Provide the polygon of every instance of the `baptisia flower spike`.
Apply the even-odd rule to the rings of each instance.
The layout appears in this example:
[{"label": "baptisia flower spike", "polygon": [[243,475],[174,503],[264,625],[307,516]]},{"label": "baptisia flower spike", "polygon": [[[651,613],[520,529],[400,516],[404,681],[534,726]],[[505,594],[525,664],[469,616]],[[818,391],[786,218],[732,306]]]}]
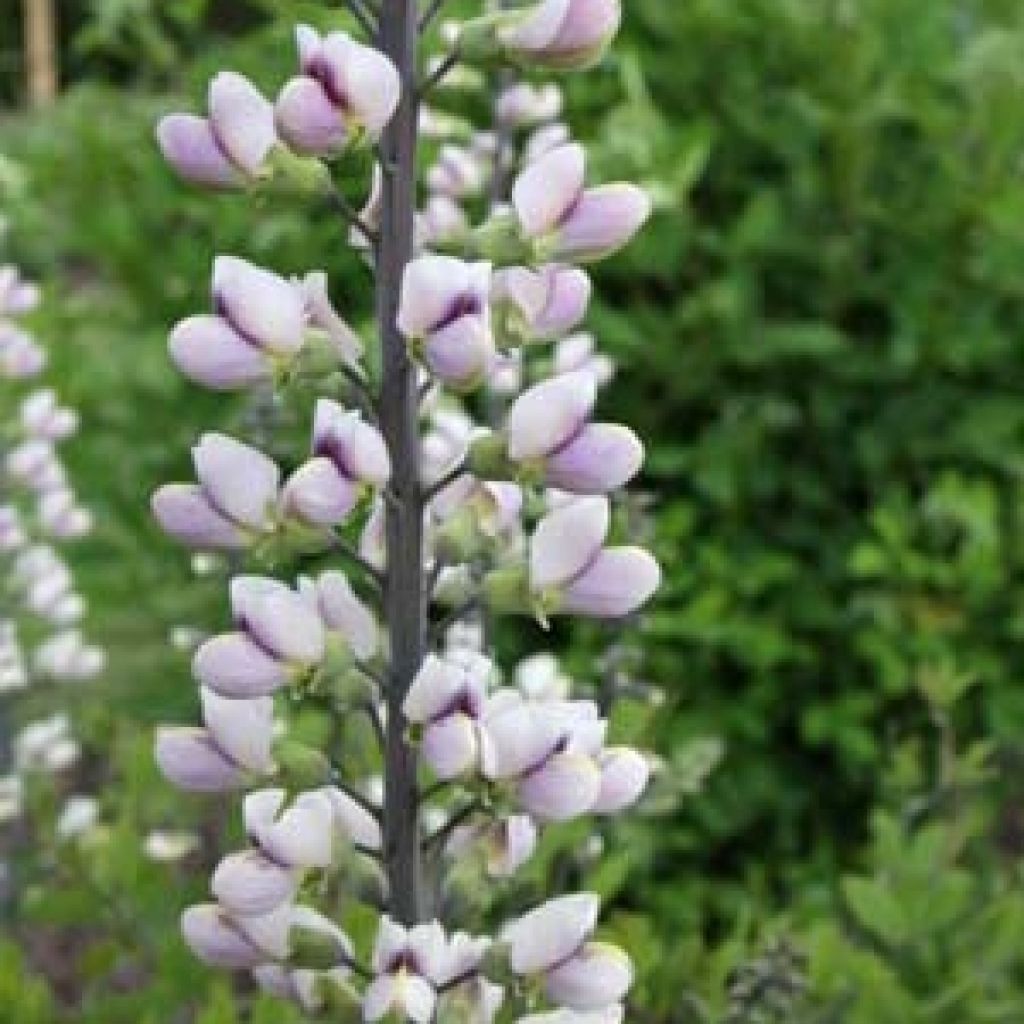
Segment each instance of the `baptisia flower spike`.
[{"label": "baptisia flower spike", "polygon": [[278,139],[275,131],[273,107],[244,76],[231,72],[220,72],[210,83],[208,95],[208,117],[204,118],[190,114],[174,113],[162,118],[157,129],[157,138],[164,156],[182,178],[194,184],[217,188],[235,188],[268,175],[268,158]]},{"label": "baptisia flower spike", "polygon": [[[630,429],[618,424],[588,422],[596,400],[596,384],[591,373],[579,371],[548,379],[521,394],[510,407],[505,426],[506,455],[521,476],[539,479],[556,488],[578,494],[604,494],[618,489],[628,483],[640,469],[644,455],[643,445]],[[488,468],[485,455],[479,470],[486,475]],[[486,454],[487,446],[485,441],[481,447]]]},{"label": "baptisia flower spike", "polygon": [[489,298],[492,266],[488,263],[467,263],[446,255],[426,254],[410,262],[404,273],[397,322],[402,333],[420,354],[429,371],[442,382],[460,390],[470,390],[481,382],[493,362],[495,347],[491,326]]},{"label": "baptisia flower spike", "polygon": [[[638,474],[644,447],[627,426],[594,421],[597,394],[612,368],[589,335],[579,334],[593,291],[585,265],[628,243],[651,209],[644,191],[627,183],[587,187],[585,153],[561,123],[562,92],[507,67],[573,69],[597,61],[620,24],[620,0],[518,0],[437,33],[448,54],[425,53],[439,4],[349,4],[367,45],[341,32],[297,27],[300,70],[279,90],[274,108],[238,75],[214,78],[208,120],[175,114],[159,128],[164,152],[184,177],[207,185],[238,188],[269,177],[329,216],[375,277],[374,356],[332,307],[323,272],[290,280],[226,255],[214,264],[214,310],[179,323],[170,340],[171,357],[190,380],[217,391],[251,388],[274,399],[251,425],[287,471],[255,448],[218,434],[205,434],[193,453],[197,481],[160,488],[152,503],[163,529],[192,547],[232,551],[231,630],[197,641],[192,667],[202,691],[203,727],[160,730],[156,754],[163,773],[182,787],[208,792],[263,786],[243,801],[247,844],[224,858],[212,876],[213,902],[189,909],[181,922],[186,941],[206,963],[250,971],[259,987],[312,1011],[398,1024],[620,1024],[632,970],[628,956],[596,939],[598,899],[587,892],[551,901],[508,925],[498,943],[448,929],[468,890],[514,874],[538,849],[542,832],[584,815],[615,815],[642,797],[651,763],[636,749],[607,745],[609,718],[595,701],[573,697],[573,683],[549,656],[504,677],[492,659],[492,615],[621,617],[636,611],[658,586],[660,568],[646,550],[610,544],[611,494]],[[48,521],[65,528],[75,505],[53,456],[53,411],[42,404],[6,461],[54,507]],[[339,910],[337,884],[352,880],[348,896],[373,906],[376,946],[357,952],[332,923],[294,902],[300,892],[316,893]],[[374,169],[363,205],[336,191],[331,160],[360,146]],[[486,130],[432,100],[440,86],[491,91]],[[52,609],[74,598],[63,574],[43,559],[36,601]],[[313,428],[309,449],[296,455],[293,411]],[[0,332],[0,363],[33,357]],[[0,544],[19,543],[20,519],[0,522]],[[473,63],[503,69],[490,83]]]},{"label": "baptisia flower spike", "polygon": [[312,443],[313,456],[290,477],[282,492],[282,505],[285,511],[312,526],[333,527],[345,521],[363,493],[387,486],[391,471],[390,460],[384,440],[376,428],[366,423],[358,412],[345,410],[336,402],[321,398],[316,405]]},{"label": "baptisia flower spike", "polygon": [[198,484],[167,484],[158,489],[152,499],[153,513],[166,533],[190,547],[201,549],[241,550],[274,530],[280,475],[277,465],[261,452],[222,434],[205,433],[192,451]]},{"label": "baptisia flower spike", "polygon": [[392,62],[379,50],[356,42],[343,32],[332,32],[323,37],[308,25],[301,25],[295,30],[302,74],[288,82],[279,95],[276,106],[276,124],[281,137],[297,152],[308,155],[329,156],[358,140],[362,133],[375,141],[394,113],[400,97],[400,79]]},{"label": "baptisia flower spike", "polygon": [[557,147],[526,167],[517,178],[513,190],[513,205],[524,237],[533,241],[538,253],[549,259],[580,263],[603,259],[628,243],[649,216],[651,205],[646,192],[631,183],[617,183],[585,188],[586,154],[582,145],[571,143]]},{"label": "baptisia flower spike", "polygon": [[213,275],[213,301],[215,313],[192,316],[178,324],[170,336],[169,347],[171,358],[180,371],[195,383],[216,390],[229,390],[244,388],[272,377],[276,367],[289,363],[304,345],[306,328],[306,307],[304,295],[294,283],[236,257],[220,256],[215,261]]}]

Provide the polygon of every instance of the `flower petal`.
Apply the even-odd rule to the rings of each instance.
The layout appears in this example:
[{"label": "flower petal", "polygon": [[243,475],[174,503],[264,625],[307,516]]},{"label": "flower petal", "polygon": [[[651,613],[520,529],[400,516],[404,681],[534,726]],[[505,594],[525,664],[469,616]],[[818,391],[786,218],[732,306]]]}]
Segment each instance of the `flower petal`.
[{"label": "flower petal", "polygon": [[273,117],[273,107],[245,77],[233,72],[220,72],[211,80],[208,97],[208,107],[211,127],[220,146],[235,166],[248,176],[255,177],[261,169],[271,149],[277,141]]},{"label": "flower petal", "polygon": [[513,204],[523,230],[527,237],[534,238],[543,236],[555,230],[580,198],[585,180],[586,155],[582,145],[571,143],[556,148],[526,167],[517,178],[513,190]]},{"label": "flower petal", "polygon": [[607,500],[601,497],[583,497],[570,502],[552,511],[540,521],[530,543],[530,577],[532,590],[537,591],[567,584],[585,570],[597,557],[609,529],[610,513]]},{"label": "flower petal", "polygon": [[602,550],[583,573],[572,580],[564,592],[561,611],[600,619],[624,617],[635,611],[649,599],[661,583],[661,570],[654,558],[645,550],[635,547],[621,547]]},{"label": "flower petal", "polygon": [[509,963],[512,970],[519,975],[530,975],[545,971],[564,961],[578,951],[596,926],[600,907],[599,897],[592,893],[579,893],[552,899],[506,926],[501,939],[509,945]]},{"label": "flower petal", "polygon": [[517,461],[524,461],[548,456],[571,440],[581,429],[592,411],[596,398],[596,388],[591,377],[584,373],[573,373],[548,379],[524,392],[512,405],[507,415],[505,431],[507,436],[509,457]]}]

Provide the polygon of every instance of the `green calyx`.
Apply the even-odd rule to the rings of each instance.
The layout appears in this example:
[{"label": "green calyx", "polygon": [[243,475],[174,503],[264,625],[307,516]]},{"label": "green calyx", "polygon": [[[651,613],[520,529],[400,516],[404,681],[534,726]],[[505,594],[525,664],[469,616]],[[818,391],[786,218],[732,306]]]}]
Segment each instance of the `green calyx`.
[{"label": "green calyx", "polygon": [[472,474],[484,480],[499,481],[517,479],[518,466],[508,458],[506,441],[502,433],[490,432],[476,439],[471,445],[467,459],[467,467]]},{"label": "green calyx", "polygon": [[528,571],[525,565],[519,565],[492,570],[484,577],[482,586],[488,608],[500,613],[530,615],[534,614],[534,599],[529,587]]},{"label": "green calyx", "polygon": [[330,763],[321,751],[293,740],[283,739],[274,746],[274,757],[281,783],[291,792],[299,792],[315,788],[327,784],[330,779]]},{"label": "green calyx", "polygon": [[295,195],[326,195],[331,189],[330,174],[325,164],[317,158],[300,156],[283,145],[277,145],[269,152],[265,165],[265,177],[262,183],[268,190]]}]

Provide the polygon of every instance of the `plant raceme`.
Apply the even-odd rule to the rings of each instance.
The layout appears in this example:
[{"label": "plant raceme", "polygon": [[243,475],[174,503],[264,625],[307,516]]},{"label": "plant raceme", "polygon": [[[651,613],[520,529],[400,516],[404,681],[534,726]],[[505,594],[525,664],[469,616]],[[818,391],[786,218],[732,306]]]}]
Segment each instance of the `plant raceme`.
[{"label": "plant raceme", "polygon": [[[650,759],[610,740],[605,706],[573,694],[553,655],[538,655],[505,679],[486,639],[500,614],[621,619],[639,610],[659,586],[660,568],[648,551],[617,539],[615,494],[641,471],[644,446],[629,428],[593,415],[613,366],[581,329],[593,291],[586,265],[627,245],[651,211],[644,192],[631,184],[587,185],[585,150],[556,122],[563,102],[557,85],[515,81],[508,68],[576,70],[598,62],[620,23],[617,0],[552,0],[491,11],[440,33],[453,49],[419,73],[417,50],[441,4],[417,11],[411,0],[349,4],[369,39],[297,26],[299,68],[273,103],[237,73],[221,72],[210,85],[206,117],[169,114],[156,131],[164,156],[184,180],[208,188],[243,188],[326,201],[348,224],[347,236],[374,272],[380,360],[363,362],[366,345],[332,305],[325,275],[264,269],[232,255],[215,258],[211,309],[186,318],[170,332],[170,357],[188,379],[208,389],[249,391],[256,403],[300,380],[313,386],[309,447],[287,465],[246,438],[206,433],[192,449],[195,482],[166,484],[152,498],[162,529],[190,548],[254,561],[230,581],[231,628],[199,643],[193,658],[204,724],[160,729],[155,755],[168,780],[197,792],[241,791],[246,848],[226,855],[212,875],[212,900],[184,912],[184,939],[213,966],[249,971],[258,985],[313,1012],[360,1012],[365,1020],[590,1024],[620,1021],[633,972],[628,954],[599,938],[599,898],[586,892],[556,897],[484,935],[459,931],[456,866],[478,863],[492,879],[509,879],[531,858],[543,830],[582,816],[614,816],[640,799],[650,778]],[[338,726],[362,717],[379,749],[381,781],[348,777],[337,746],[300,743],[289,730],[295,707],[324,707]],[[378,910],[372,949],[353,942],[330,881],[356,858]],[[496,71],[492,126],[482,132],[425,99],[460,77],[486,91],[488,70]],[[365,203],[350,202],[334,184],[334,165],[372,147],[377,160]],[[422,137],[439,141],[421,209],[415,208],[417,155]]]},{"label": "plant raceme", "polygon": [[[39,288],[24,279],[13,265],[0,265],[0,406],[5,412],[0,424],[0,701],[43,682],[78,683],[93,679],[105,668],[105,653],[86,639],[80,628],[87,604],[76,588],[72,571],[60,554],[59,546],[88,534],[93,519],[76,497],[60,455],[60,444],[74,435],[79,426],[77,412],[63,405],[53,390],[37,383],[46,366],[46,352],[20,323],[40,302]],[[38,773],[63,774],[77,762],[80,751],[67,715],[62,712],[27,723],[13,740],[13,770],[0,777],[0,822],[21,814],[24,777]],[[63,838],[86,831],[95,822],[97,806],[94,798],[81,794],[70,797],[57,821],[57,834]]]}]

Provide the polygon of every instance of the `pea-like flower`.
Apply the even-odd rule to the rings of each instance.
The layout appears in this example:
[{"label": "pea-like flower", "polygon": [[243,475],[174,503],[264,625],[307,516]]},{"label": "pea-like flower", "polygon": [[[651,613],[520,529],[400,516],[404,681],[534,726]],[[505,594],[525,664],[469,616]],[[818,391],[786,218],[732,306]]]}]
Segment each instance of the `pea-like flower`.
[{"label": "pea-like flower", "polygon": [[513,337],[526,341],[559,338],[573,330],[586,315],[592,291],[589,275],[578,268],[552,264],[534,270],[523,267],[512,267],[495,272],[492,285],[492,301],[498,310],[504,311],[506,332]]},{"label": "pea-like flower", "polygon": [[182,915],[181,926],[184,940],[198,957],[211,966],[233,969],[254,969],[270,964],[284,964],[290,959],[297,944],[295,940],[303,935],[313,935],[322,943],[332,948],[338,964],[343,966],[351,961],[352,942],[335,924],[311,908],[286,903],[267,914],[249,916],[233,914],[215,902],[190,906]]},{"label": "pea-like flower", "polygon": [[578,371],[584,371],[590,374],[598,387],[605,385],[614,377],[615,369],[613,361],[605,354],[597,351],[595,339],[590,333],[580,332],[564,337],[554,346],[552,366],[553,372],[558,375]]},{"label": "pea-like flower", "polygon": [[452,257],[426,253],[412,261],[405,270],[397,319],[398,327],[409,342],[421,350],[423,360],[430,371],[443,382],[459,389],[468,390],[478,385],[485,376],[494,358],[495,347],[491,324],[489,297],[492,271],[490,263],[466,263]]},{"label": "pea-like flower", "polygon": [[283,789],[265,789],[248,794],[242,804],[246,834],[252,845],[250,849],[231,854],[221,861],[212,878],[211,888],[218,901],[232,913],[249,916],[265,914],[292,900],[305,871],[315,868],[327,868],[332,861],[334,815],[330,800],[323,793],[312,791],[301,794],[286,808],[287,794]]},{"label": "pea-like flower", "polygon": [[465,825],[455,829],[445,848],[447,855],[457,859],[473,851],[481,851],[487,875],[496,878],[510,878],[528,861],[535,851],[538,837],[538,829],[532,818],[526,814],[512,814],[494,821]]},{"label": "pea-like flower", "polygon": [[597,923],[599,900],[595,894],[581,893],[553,899],[506,926],[502,938],[508,947],[509,965],[517,975],[542,977],[546,995],[556,1004],[577,1011],[597,1011],[618,1004],[631,985],[633,973],[629,957],[617,947],[590,939]]},{"label": "pea-like flower", "polygon": [[390,459],[384,439],[375,427],[365,422],[359,412],[346,410],[333,400],[319,399],[315,410],[312,443],[312,458],[303,464],[289,479],[282,492],[282,506],[285,512],[312,526],[329,527],[338,525],[348,517],[363,494],[386,487],[391,473]]},{"label": "pea-like flower", "polygon": [[378,651],[380,640],[380,629],[374,614],[356,595],[344,573],[336,570],[328,570],[315,579],[303,578],[299,580],[299,591],[317,610],[326,628],[328,645],[337,640],[359,661],[365,661],[373,657]]},{"label": "pea-like flower", "polygon": [[513,204],[523,235],[534,243],[538,252],[555,261],[583,263],[601,259],[613,253],[628,243],[649,216],[651,207],[649,198],[641,188],[629,183],[615,183],[585,188],[586,152],[580,144],[570,143],[553,149],[527,166],[519,175],[513,189]]},{"label": "pea-like flower", "polygon": [[240,389],[271,378],[276,368],[292,361],[304,345],[307,324],[305,295],[295,283],[233,256],[218,256],[214,264],[212,293],[214,313],[191,316],[177,325],[170,336],[169,349],[172,360],[182,373],[197,384],[216,390]]},{"label": "pea-like flower", "polygon": [[505,429],[508,458],[527,472],[535,471],[552,487],[578,494],[604,494],[620,488],[630,481],[640,469],[644,455],[643,445],[631,429],[619,424],[588,422],[596,400],[596,383],[589,373],[578,372],[554,377],[531,388],[518,397],[508,412]]},{"label": "pea-like flower", "polygon": [[208,117],[175,112],[163,118],[157,127],[157,139],[165,158],[183,179],[194,184],[217,188],[236,188],[266,175],[268,157],[278,141],[274,125],[273,105],[243,76],[233,72],[221,72],[212,79],[208,92]]},{"label": "pea-like flower", "polygon": [[428,171],[427,178],[427,186],[432,193],[452,199],[465,199],[479,194],[487,182],[488,162],[477,152],[470,148],[448,144],[441,147],[438,158]]},{"label": "pea-like flower", "polygon": [[380,922],[372,959],[374,979],[366,988],[363,998],[363,1017],[368,1023],[380,1020],[389,1014],[421,1024],[432,1021],[437,999],[435,984],[444,966],[445,938],[443,930],[437,921],[407,929],[384,915]]},{"label": "pea-like flower", "polygon": [[531,125],[557,118],[562,113],[563,99],[562,91],[556,84],[550,83],[535,84],[530,82],[522,81],[513,84],[502,90],[496,102],[496,115],[499,122],[517,127]]},{"label": "pea-like flower", "polygon": [[500,691],[492,698],[483,721],[483,771],[490,779],[511,784],[521,808],[542,821],[565,821],[589,812],[601,789],[601,773],[595,759],[602,747],[607,726],[591,702],[525,702],[517,691]]},{"label": "pea-like flower", "polygon": [[66,439],[74,434],[78,426],[78,416],[73,410],[60,404],[56,394],[52,389],[47,388],[33,392],[22,401],[19,412],[19,416],[23,432],[28,437],[51,442],[58,442]]},{"label": "pea-like flower", "polygon": [[216,636],[199,646],[193,662],[194,675],[203,685],[228,698],[243,699],[269,695],[289,683],[305,677],[322,661],[326,648],[326,631],[318,609],[303,595],[277,580],[252,576],[238,576],[231,581],[230,596],[236,630]]},{"label": "pea-like flower", "polygon": [[542,0],[532,6],[516,12],[498,30],[498,38],[509,54],[527,66],[563,70],[583,70],[599,60],[617,32],[621,21],[621,5],[619,0]]},{"label": "pea-like flower", "polygon": [[600,497],[585,497],[568,502],[552,511],[540,522],[531,539],[529,562],[530,588],[543,610],[550,614],[574,614],[598,619],[619,618],[632,613],[648,600],[660,584],[661,570],[649,552],[634,546],[604,547],[611,520],[607,500]]},{"label": "pea-like flower", "polygon": [[269,697],[249,700],[231,700],[203,687],[200,692],[204,727],[162,727],[157,733],[155,748],[156,761],[165,777],[179,788],[200,792],[220,792],[241,788],[253,779],[269,774],[273,769],[271,750],[273,738],[273,703]]},{"label": "pea-like flower", "polygon": [[47,360],[46,353],[29,335],[11,325],[0,322],[0,377],[16,380],[28,379],[37,376],[45,367]]},{"label": "pea-like flower", "polygon": [[280,471],[276,464],[257,449],[218,433],[206,433],[191,451],[198,484],[175,483],[162,486],[152,495],[152,510],[161,527],[166,533],[190,547],[201,549],[243,549],[274,530],[280,480]]},{"label": "pea-like flower", "polygon": [[401,86],[398,74],[393,64],[381,51],[357,42],[344,32],[336,31],[323,36],[309,26],[300,24],[295,31],[302,73],[287,83],[278,97],[275,113],[276,127],[282,138],[298,153],[323,157],[335,154],[364,135],[377,140],[399,103]]},{"label": "pea-like flower", "polygon": [[477,765],[480,751],[479,723],[486,705],[488,683],[495,667],[486,657],[465,650],[449,654],[443,658],[434,654],[428,655],[410,688],[403,706],[405,718],[422,729],[421,750],[424,758],[440,779],[454,779]]},{"label": "pea-like flower", "polygon": [[34,283],[24,279],[17,267],[7,264],[0,267],[0,316],[20,317],[34,310],[38,305],[41,297],[39,287]]},{"label": "pea-like flower", "polygon": [[[487,940],[456,932],[449,938],[437,920],[406,928],[386,916],[381,916],[371,965],[375,976],[363,993],[363,1020],[374,1022],[389,1015],[422,1024],[433,1020],[439,994],[471,982],[490,944]],[[491,1014],[478,1019],[489,1020],[500,1003],[501,995],[496,986],[489,986],[471,994],[481,1000]]]}]

